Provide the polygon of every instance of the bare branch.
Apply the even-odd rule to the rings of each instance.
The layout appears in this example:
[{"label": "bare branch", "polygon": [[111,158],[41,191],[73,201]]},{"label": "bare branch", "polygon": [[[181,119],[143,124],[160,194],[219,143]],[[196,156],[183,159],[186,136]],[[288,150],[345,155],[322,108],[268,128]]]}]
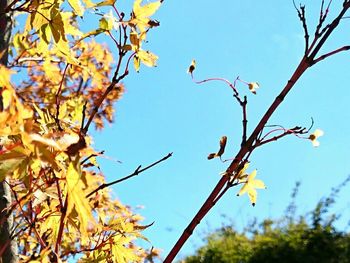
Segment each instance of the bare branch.
[{"label": "bare branch", "polygon": [[321,5],[319,18],[319,22],[316,28],[315,33],[315,38],[319,38],[325,31],[323,30],[320,32],[321,29],[323,24],[326,19],[329,12],[329,8],[332,2],[332,0],[330,0],[327,7],[325,11],[324,10],[324,0],[322,0]]},{"label": "bare branch", "polygon": [[140,165],[136,168],[134,172],[129,175],[122,178],[109,183],[106,183],[101,185],[93,191],[87,195],[86,194],[86,198],[90,197],[90,196],[99,191],[105,188],[110,186],[121,182],[131,178],[138,175],[143,172],[151,168],[159,163],[164,161],[172,156],[172,153],[170,153],[161,159],[149,165],[144,168],[140,169],[141,167],[141,165]]},{"label": "bare branch", "polygon": [[[288,135],[294,135],[300,138],[306,139],[304,137],[300,137],[300,135],[305,134],[309,132],[309,129],[297,126],[295,127],[290,129],[286,129],[282,127],[277,129],[275,129],[267,133],[261,140],[257,140],[256,145],[255,143],[254,148],[256,148],[268,143],[279,140],[280,139]],[[278,131],[282,131],[284,132],[280,134],[267,139],[266,138],[270,135]]]},{"label": "bare branch", "polygon": [[294,0],[293,0],[293,4],[297,12],[299,18],[302,24],[304,31],[305,47],[305,51],[304,53],[306,56],[309,49],[309,36],[308,29],[306,21],[305,8],[305,4],[304,6],[300,5],[300,9],[298,8],[297,7]]},{"label": "bare branch", "polygon": [[346,0],[345,0],[343,6],[342,10],[341,10],[336,18],[329,24],[324,28],[324,33],[321,32],[322,36],[321,38],[311,53],[308,57],[308,59],[311,65],[314,65],[315,63],[314,59],[319,51],[326,41],[331,34],[338,25],[343,17],[350,7],[350,1]]},{"label": "bare branch", "polygon": [[328,57],[329,57],[338,53],[350,50],[350,46],[345,46],[341,47],[328,53],[324,54],[313,60],[312,66],[313,65],[327,58]]},{"label": "bare branch", "polygon": [[246,143],[247,135],[247,122],[248,124],[247,117],[247,113],[246,109],[247,103],[247,96],[244,96],[244,99],[242,103],[241,104],[242,108],[242,112],[243,118],[242,123],[243,127],[242,138],[241,146],[242,146]]}]

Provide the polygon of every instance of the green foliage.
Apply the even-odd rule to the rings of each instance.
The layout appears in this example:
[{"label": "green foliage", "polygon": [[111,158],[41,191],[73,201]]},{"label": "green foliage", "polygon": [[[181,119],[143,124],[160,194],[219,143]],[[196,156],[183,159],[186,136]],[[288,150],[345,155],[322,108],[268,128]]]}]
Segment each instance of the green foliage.
[{"label": "green foliage", "polygon": [[224,263],[247,262],[251,263],[270,262],[279,262],[292,263],[290,262],[345,263],[350,262],[350,233],[337,230],[334,225],[335,222],[338,217],[334,214],[329,214],[329,209],[335,202],[336,195],[339,191],[349,180],[349,178],[336,188],[334,188],[329,196],[320,200],[311,212],[299,217],[295,216],[296,205],[294,200],[297,194],[299,184],[297,184],[292,196],[292,201],[287,208],[284,215],[279,220],[265,219],[259,224],[255,223],[249,226],[242,232],[237,231],[233,226],[225,226],[206,237],[207,244],[198,249],[195,255],[185,258],[183,262],[190,263],[196,263],[200,262],[207,263],[211,262],[220,263]]}]

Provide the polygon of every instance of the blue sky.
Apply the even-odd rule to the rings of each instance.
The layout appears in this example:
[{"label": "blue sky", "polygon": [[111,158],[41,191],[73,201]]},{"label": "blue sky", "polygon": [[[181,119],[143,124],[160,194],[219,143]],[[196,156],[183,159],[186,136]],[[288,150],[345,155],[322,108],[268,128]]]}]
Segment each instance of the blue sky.
[{"label": "blue sky", "polygon": [[[171,152],[175,153],[171,159],[134,178],[113,187],[113,194],[124,203],[132,206],[143,205],[144,209],[138,210],[145,218],[145,224],[156,222],[145,233],[155,247],[163,249],[165,256],[209,194],[228,165],[217,160],[207,161],[208,153],[217,151],[219,138],[225,134],[228,138],[225,158],[233,157],[239,148],[241,136],[241,110],[233,98],[230,88],[221,83],[211,82],[200,86],[193,83],[186,71],[192,59],[197,61],[195,78],[223,77],[232,81],[238,76],[247,81],[258,81],[261,86],[257,95],[250,94],[245,85],[239,85],[239,92],[248,96],[248,131],[251,131],[290,77],[301,57],[304,49],[303,31],[291,1],[224,0],[220,1],[165,1],[155,16],[162,25],[149,33],[147,47],[159,56],[158,68],[142,67],[140,73],[133,73],[125,79],[126,93],[116,105],[116,121],[102,132],[94,133],[96,148],[106,151],[106,155],[122,161],[122,164],[105,159],[99,159],[108,182],[124,176],[141,164],[145,166]],[[251,207],[247,196],[236,197],[239,188],[230,190],[207,216],[181,251],[180,257],[188,254],[201,244],[200,238],[205,233],[231,221],[240,229],[254,218],[279,217],[289,203],[291,191],[296,181],[301,181],[300,195],[297,199],[299,213],[304,213],[313,208],[318,200],[347,177],[350,173],[349,164],[350,134],[348,100],[350,94],[348,69],[350,53],[343,53],[324,61],[307,71],[272,117],[268,124],[278,124],[286,127],[309,126],[313,117],[316,127],[325,131],[320,148],[313,148],[310,141],[289,137],[256,150],[251,157],[251,170],[258,169],[258,177],[264,181],[269,189],[259,191],[257,206]],[[350,43],[348,32],[350,20],[346,19],[325,47],[324,52]],[[350,192],[348,187],[340,195],[333,212],[343,213],[338,225],[343,228],[349,219]],[[319,1],[305,1],[311,33],[319,11]],[[334,1],[330,17],[340,8],[341,1]],[[223,214],[231,219],[224,219]]]}]

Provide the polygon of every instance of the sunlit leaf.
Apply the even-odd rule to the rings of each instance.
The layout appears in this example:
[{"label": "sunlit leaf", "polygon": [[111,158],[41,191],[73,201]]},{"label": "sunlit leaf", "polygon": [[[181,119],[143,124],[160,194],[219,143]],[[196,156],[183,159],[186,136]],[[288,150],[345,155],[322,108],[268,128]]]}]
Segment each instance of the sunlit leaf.
[{"label": "sunlit leaf", "polygon": [[255,170],[250,174],[249,174],[246,181],[243,186],[238,193],[237,196],[244,195],[242,194],[247,193],[251,202],[253,206],[255,206],[257,198],[257,193],[256,189],[266,189],[266,187],[263,181],[255,179],[257,171]]},{"label": "sunlit leaf", "polygon": [[113,6],[115,4],[116,0],[107,0],[100,2],[96,4],[97,7],[104,6]]},{"label": "sunlit leaf", "polygon": [[137,56],[143,64],[147,66],[152,67],[156,66],[156,63],[158,58],[159,57],[154,54],[148,51],[141,50],[140,49],[138,53],[137,51]]},{"label": "sunlit leaf", "polygon": [[157,11],[161,4],[161,1],[157,1],[143,5],[144,6],[141,5],[142,1],[143,0],[135,0],[133,8],[133,17],[130,22],[133,25],[137,26],[140,30],[141,33],[145,32],[146,28],[152,26],[148,23],[151,21],[149,17],[151,16]]},{"label": "sunlit leaf", "polygon": [[82,4],[80,0],[68,0],[68,2],[71,6],[76,14],[79,16],[83,16],[85,9]]},{"label": "sunlit leaf", "polygon": [[68,201],[67,214],[74,213],[73,208],[77,214],[80,224],[80,230],[82,234],[86,235],[89,222],[93,221],[91,212],[91,208],[88,201],[85,197],[83,189],[83,184],[80,179],[81,175],[74,166],[74,164],[70,162],[67,172],[66,177],[67,187]]}]

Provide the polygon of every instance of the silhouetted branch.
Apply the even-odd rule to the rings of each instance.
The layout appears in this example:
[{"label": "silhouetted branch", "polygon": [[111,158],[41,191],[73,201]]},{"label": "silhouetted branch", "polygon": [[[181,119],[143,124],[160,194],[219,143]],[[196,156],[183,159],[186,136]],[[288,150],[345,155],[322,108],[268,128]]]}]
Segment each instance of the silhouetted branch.
[{"label": "silhouetted branch", "polygon": [[[254,145],[254,148],[259,147],[265,144],[269,143],[273,141],[276,141],[288,135],[294,135],[300,138],[304,138],[299,136],[305,133],[306,135],[309,131],[310,130],[302,127],[297,126],[295,127],[290,129],[286,129],[282,127],[277,129],[275,129],[269,132],[260,139],[258,139]],[[284,132],[280,134],[267,139],[267,137],[273,133],[280,131],[282,130]]]},{"label": "silhouetted branch", "polygon": [[304,53],[306,56],[309,49],[309,36],[308,29],[306,21],[305,8],[305,4],[304,6],[300,5],[300,9],[298,8],[297,7],[294,0],[293,0],[293,4],[297,12],[299,18],[302,24],[304,30],[305,46],[305,51]]},{"label": "silhouetted branch", "polygon": [[319,57],[313,60],[313,64],[315,64],[321,61],[322,60],[326,59],[326,58],[341,52],[350,50],[350,46],[344,46],[342,47],[337,49],[323,55],[322,55]]},{"label": "silhouetted branch", "polygon": [[[333,31],[338,25],[340,21],[350,7],[350,0],[345,0],[343,3],[343,7],[336,18],[328,25],[326,26],[324,31],[321,31],[321,36],[315,37],[311,45],[309,46],[305,15],[305,11],[297,9],[299,17],[303,23],[307,48],[304,55],[296,69],[285,86],[267,110],[245,143],[243,144],[233,160],[225,172],[226,176],[222,176],[221,178],[201,207],[184,231],[165,259],[163,263],[171,263],[183,245],[192,234],[194,230],[204,217],[222,196],[226,191],[228,181],[235,182],[244,163],[244,160],[250,156],[254,149],[254,145],[261,134],[267,122],[299,79],[307,69],[324,58],[344,50],[334,51],[326,54],[315,60],[314,59],[326,41]],[[322,14],[320,22],[321,20],[323,22],[327,14]],[[288,131],[284,136],[286,135],[291,132]],[[330,0],[328,7],[330,6],[331,2]]]},{"label": "silhouetted branch", "polygon": [[134,172],[129,175],[122,178],[109,183],[106,183],[101,185],[93,191],[87,195],[86,194],[86,198],[90,197],[90,196],[99,191],[105,188],[110,186],[121,182],[131,178],[151,168],[159,163],[164,161],[172,156],[172,153],[170,153],[161,159],[141,169],[141,165],[140,165],[136,168]]}]

